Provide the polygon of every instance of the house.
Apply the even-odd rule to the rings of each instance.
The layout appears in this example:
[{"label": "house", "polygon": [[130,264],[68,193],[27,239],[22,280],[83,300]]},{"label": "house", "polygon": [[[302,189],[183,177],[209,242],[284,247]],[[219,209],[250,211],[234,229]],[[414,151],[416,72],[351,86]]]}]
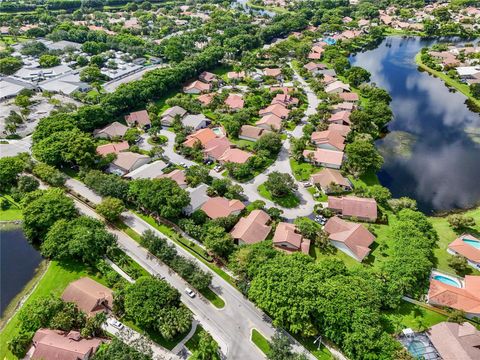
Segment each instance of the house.
[{"label": "house", "polygon": [[[456,278],[445,276],[434,275],[430,280],[430,285],[427,297],[428,298],[427,302],[432,305],[449,307],[457,310],[464,311],[468,317],[480,316],[480,276],[466,275],[463,281],[460,281]],[[446,278],[449,282],[443,281]]]},{"label": "house", "polygon": [[179,106],[174,106],[164,111],[161,115],[161,124],[165,126],[171,126],[174,120],[177,118],[181,119],[186,115],[187,111],[183,108]]},{"label": "house", "polygon": [[206,159],[214,161],[219,160],[225,153],[229,149],[234,145],[229,141],[227,137],[224,137],[212,139],[204,146],[204,155]]},{"label": "house", "polygon": [[241,139],[252,141],[256,141],[264,135],[270,133],[271,133],[271,131],[258,127],[250,125],[243,125],[240,130],[239,136],[237,136]]},{"label": "house", "polygon": [[244,105],[244,101],[241,95],[235,94],[229,94],[225,101],[225,105],[226,105],[232,110],[236,110],[243,109]]},{"label": "house", "polygon": [[228,72],[227,74],[227,78],[231,80],[240,80],[244,78],[245,78],[246,75],[244,71],[239,71],[241,72]]},{"label": "house", "polygon": [[253,155],[243,150],[236,148],[228,148],[218,159],[218,161],[222,164],[229,163],[233,163],[242,164],[246,163],[249,158]]},{"label": "house", "polygon": [[333,105],[332,109],[332,113],[334,114],[339,112],[346,111],[350,112],[354,110],[355,109],[355,105],[352,103],[347,102],[343,102],[338,104]]},{"label": "house", "polygon": [[126,178],[135,179],[153,179],[158,177],[163,174],[162,170],[169,166],[161,160],[158,160],[151,163],[145,164],[132,171],[125,175]]},{"label": "house", "polygon": [[475,326],[468,322],[460,323],[462,324],[451,322],[442,322],[435,325],[426,331],[426,334],[442,359],[449,359],[476,360],[480,359],[480,331],[475,328]]},{"label": "house", "polygon": [[215,95],[214,93],[206,93],[208,94],[203,94],[198,97],[197,99],[202,105],[207,106],[211,103]]},{"label": "house", "polygon": [[344,154],[342,151],[338,151],[325,149],[317,149],[314,151],[308,150],[304,150],[303,154],[305,161],[313,163],[318,166],[322,166],[335,169],[340,169],[343,161]]},{"label": "house", "polygon": [[113,291],[101,284],[88,277],[84,277],[70,283],[61,295],[62,301],[75,303],[79,309],[86,313],[88,316],[92,316],[99,312],[108,312],[112,310],[113,306]]},{"label": "house", "polygon": [[198,130],[207,127],[210,122],[210,121],[205,115],[201,114],[189,114],[182,119],[182,123],[184,127],[193,129],[194,130]]},{"label": "house", "polygon": [[329,94],[339,94],[345,92],[349,92],[350,90],[350,86],[338,80],[330,84],[325,87],[325,92]]},{"label": "house", "polygon": [[355,103],[359,101],[359,97],[357,93],[351,92],[342,92],[344,93],[339,93],[338,95],[342,101],[347,102]]},{"label": "house", "polygon": [[267,77],[272,77],[278,79],[276,80],[280,80],[282,77],[282,73],[280,68],[266,68],[263,70],[263,74]]},{"label": "house", "polygon": [[118,137],[123,137],[128,129],[128,127],[118,122],[114,122],[104,127],[105,128],[95,130],[93,134],[95,138],[103,138],[110,139]]},{"label": "house", "polygon": [[288,117],[289,111],[287,108],[282,105],[278,104],[274,104],[272,105],[271,105],[266,108],[259,111],[260,116],[264,116],[272,114],[277,116],[282,119],[286,119]]},{"label": "house", "polygon": [[369,246],[375,241],[375,236],[368,231],[365,227],[360,224],[345,221],[337,216],[334,216],[327,221],[324,228],[332,245],[341,251],[361,262],[370,252]]},{"label": "house", "polygon": [[277,104],[279,104],[285,107],[298,105],[299,101],[300,100],[288,94],[282,93],[281,94],[277,94],[274,98],[271,103],[272,105]]},{"label": "house", "polygon": [[123,141],[119,143],[112,143],[101,145],[96,148],[96,153],[99,155],[104,156],[112,153],[117,154],[128,149],[129,145],[127,141]]},{"label": "house", "polygon": [[203,82],[207,83],[211,83],[217,80],[217,76],[214,74],[210,72],[205,71],[200,74],[199,79],[200,80]]},{"label": "house", "polygon": [[32,341],[32,346],[28,352],[25,359],[38,360],[89,360],[103,341],[102,339],[94,337],[89,339],[82,338],[79,332],[73,331],[66,333],[59,330],[53,330],[44,328],[36,331]]},{"label": "house", "polygon": [[150,127],[151,126],[151,122],[147,111],[145,110],[140,110],[142,111],[133,112],[126,116],[125,115],[125,120],[129,126],[133,126],[131,127],[137,126],[146,129]]},{"label": "house", "polygon": [[344,137],[339,133],[335,131],[331,130],[325,130],[327,131],[313,132],[311,135],[311,141],[317,148],[326,149],[332,150],[343,151],[345,147],[344,141],[345,141]]},{"label": "house", "polygon": [[276,115],[274,114],[268,114],[270,115],[263,116],[260,120],[255,123],[256,126],[267,130],[274,130],[278,131],[281,130],[282,126],[282,119]]},{"label": "house", "polygon": [[480,270],[480,240],[474,236],[470,234],[463,234],[447,246],[449,247],[447,250],[450,254],[462,256],[466,258],[469,265],[473,267],[478,270]]},{"label": "house", "polygon": [[208,199],[202,206],[201,208],[206,214],[210,219],[215,219],[223,217],[227,217],[231,215],[238,215],[246,206],[240,201],[236,199],[232,200],[221,197],[214,197]]},{"label": "house", "polygon": [[328,126],[328,130],[334,131],[339,133],[340,134],[344,137],[345,137],[349,134],[351,130],[350,126],[346,125],[338,124],[331,124]]},{"label": "house", "polygon": [[210,141],[216,138],[217,137],[213,130],[209,128],[205,128],[207,129],[202,129],[195,132],[189,135],[188,135],[186,140],[183,144],[188,147],[192,147],[198,142],[204,147]]},{"label": "house", "polygon": [[211,90],[211,84],[202,82],[202,81],[197,80],[187,85],[183,88],[184,93],[191,94],[199,94],[203,92],[206,92]]},{"label": "house", "polygon": [[350,125],[351,123],[350,118],[351,112],[347,111],[338,111],[340,112],[333,113],[328,120],[329,123],[331,123],[343,125]]},{"label": "house", "polygon": [[377,217],[377,204],[375,199],[369,198],[364,198],[353,196],[348,196],[340,197],[328,196],[328,208],[343,217],[353,217],[365,221],[376,221]]},{"label": "house", "polygon": [[183,209],[183,211],[186,215],[190,215],[194,212],[201,208],[210,198],[208,197],[207,193],[208,185],[202,184],[194,188],[188,188],[187,190],[189,193],[190,200],[190,204]]},{"label": "house", "polygon": [[117,158],[110,164],[108,172],[115,173],[122,176],[138,168],[143,165],[148,163],[151,158],[145,155],[131,152],[126,152],[121,152],[117,154]]},{"label": "house", "polygon": [[331,169],[326,168],[317,173],[311,175],[311,183],[317,186],[326,194],[330,193],[332,185],[339,187],[344,191],[350,191],[354,188],[347,178],[343,177],[339,170]]},{"label": "house", "polygon": [[318,70],[322,70],[326,68],[327,67],[323,64],[319,63],[310,62],[306,64],[305,63],[304,67],[306,70],[314,74],[317,74]]},{"label": "house", "polygon": [[305,254],[309,254],[310,244],[310,240],[303,238],[303,236],[297,232],[296,226],[293,224],[282,222],[278,223],[278,224],[273,237],[273,245],[277,248],[283,250],[288,253],[293,252],[301,251]]},{"label": "house", "polygon": [[264,241],[267,237],[271,230],[271,226],[266,225],[271,221],[270,217],[266,212],[262,210],[253,210],[248,216],[242,217],[234,227],[230,233],[232,237],[238,245],[247,244],[252,244]]},{"label": "house", "polygon": [[183,189],[187,188],[187,184],[186,180],[185,171],[183,170],[176,169],[166,174],[163,174],[156,177],[159,178],[168,178],[174,181]]}]

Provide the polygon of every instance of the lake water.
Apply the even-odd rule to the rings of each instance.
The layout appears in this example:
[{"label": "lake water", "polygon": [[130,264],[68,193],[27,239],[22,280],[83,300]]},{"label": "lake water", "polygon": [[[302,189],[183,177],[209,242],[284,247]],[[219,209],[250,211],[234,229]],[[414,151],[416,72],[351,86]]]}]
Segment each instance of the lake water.
[{"label": "lake water", "polygon": [[480,115],[468,110],[465,103],[466,97],[459,93],[450,92],[442,81],[418,70],[414,60],[415,55],[424,47],[434,42],[413,38],[390,37],[384,40],[378,48],[351,57],[352,64],[365,68],[372,74],[371,81],[388,91],[393,99],[391,106],[394,113],[394,119],[388,126],[390,134],[376,142],[385,158],[385,163],[378,175],[381,183],[390,189],[394,197],[406,196],[416,199],[421,210],[428,213],[472,206],[480,201],[480,122]]},{"label": "lake water", "polygon": [[3,314],[3,312],[10,302],[23,288],[32,278],[36,269],[42,260],[40,253],[31,245],[28,242],[23,233],[21,227],[8,225],[0,225],[0,314]]}]

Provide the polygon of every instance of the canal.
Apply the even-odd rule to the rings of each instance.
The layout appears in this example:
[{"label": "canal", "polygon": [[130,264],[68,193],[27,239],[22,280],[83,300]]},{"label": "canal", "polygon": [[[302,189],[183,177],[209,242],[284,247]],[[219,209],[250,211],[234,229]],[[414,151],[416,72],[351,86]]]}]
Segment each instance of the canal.
[{"label": "canal", "polygon": [[394,197],[406,196],[416,199],[421,210],[427,213],[470,207],[480,202],[480,115],[469,110],[465,103],[466,98],[462,93],[450,91],[441,80],[418,70],[414,57],[423,47],[431,45],[435,42],[414,38],[388,37],[377,48],[350,57],[352,65],[360,66],[366,69],[372,74],[371,81],[389,92],[393,99],[391,106],[395,117],[388,127],[389,133],[385,138],[377,141],[377,145],[385,160],[384,166],[378,174],[380,182],[391,190]]},{"label": "canal", "polygon": [[40,253],[31,245],[27,241],[20,226],[9,224],[0,224],[0,317],[8,305],[12,300],[24,287],[33,277],[38,266],[42,260]]}]

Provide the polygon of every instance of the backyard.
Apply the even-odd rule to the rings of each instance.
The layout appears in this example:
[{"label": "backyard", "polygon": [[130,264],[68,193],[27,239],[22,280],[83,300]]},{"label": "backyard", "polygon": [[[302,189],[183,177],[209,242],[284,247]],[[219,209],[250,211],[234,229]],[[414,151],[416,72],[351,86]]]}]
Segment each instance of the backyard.
[{"label": "backyard", "polygon": [[271,193],[267,190],[264,184],[262,184],[258,187],[258,191],[261,196],[271,201],[272,201],[282,207],[289,208],[293,208],[298,206],[300,202],[300,201],[296,195],[292,192],[286,196],[282,197],[273,197]]}]

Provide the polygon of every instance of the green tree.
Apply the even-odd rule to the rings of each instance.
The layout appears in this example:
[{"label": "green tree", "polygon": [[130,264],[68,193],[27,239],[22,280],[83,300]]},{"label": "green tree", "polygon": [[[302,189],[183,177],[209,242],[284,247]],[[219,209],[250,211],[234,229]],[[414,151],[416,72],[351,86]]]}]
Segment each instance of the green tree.
[{"label": "green tree", "polygon": [[52,225],[58,220],[62,219],[66,221],[76,216],[77,212],[72,199],[66,196],[62,190],[54,188],[43,191],[39,190],[29,194],[22,200],[24,221],[23,226],[25,234],[30,241],[41,240],[46,234]]},{"label": "green tree", "polygon": [[82,70],[80,73],[80,80],[89,83],[100,81],[104,79],[104,77],[100,70],[98,66],[94,65],[90,65]]},{"label": "green tree", "polygon": [[119,199],[111,197],[105,197],[102,201],[96,208],[97,212],[108,220],[113,222],[119,219],[121,213],[126,210],[123,201]]},{"label": "green tree", "polygon": [[150,360],[152,355],[149,346],[141,350],[143,351],[147,350],[147,353],[145,354],[137,350],[133,347],[126,344],[117,338],[113,338],[113,340],[106,346],[101,347],[97,352],[93,355],[92,360],[109,360],[113,359],[118,360]]},{"label": "green tree", "polygon": [[127,130],[123,137],[123,139],[129,143],[129,145],[134,145],[138,140],[141,133],[140,132],[137,128],[131,128]]},{"label": "green tree", "polygon": [[209,174],[209,170],[207,167],[199,165],[194,165],[189,167],[185,170],[185,172],[186,180],[189,186],[192,187],[196,187],[202,183],[209,184],[211,180],[211,176]]},{"label": "green tree", "polygon": [[391,199],[391,193],[389,189],[384,187],[380,185],[374,185],[370,187],[369,187],[367,192],[369,196],[374,198],[377,202],[379,204],[383,206],[387,205],[389,200]]},{"label": "green tree", "polygon": [[42,54],[44,55],[40,56],[39,61],[40,67],[44,68],[48,68],[56,66],[60,64],[61,62],[59,57],[54,55],[46,54]]},{"label": "green tree", "polygon": [[[480,99],[480,83],[475,83],[470,85],[470,90],[472,94],[473,97],[477,99]],[[0,69],[0,71],[1,73],[2,71]],[[1,66],[0,68],[1,69]]]},{"label": "green tree", "polygon": [[65,183],[67,178],[65,174],[55,168],[54,167],[44,163],[36,163],[32,171],[34,175],[35,175],[43,181],[47,183],[52,186],[59,187],[63,186]]},{"label": "green tree", "polygon": [[11,75],[13,74],[17,71],[23,66],[23,62],[19,59],[15,57],[6,57],[0,59],[0,73],[4,75]]},{"label": "green tree", "polygon": [[196,360],[220,360],[220,356],[218,354],[219,348],[218,350],[218,345],[214,339],[213,339],[209,333],[204,330],[202,330],[199,335],[199,339],[198,346],[189,359]]},{"label": "green tree", "polygon": [[383,159],[375,147],[370,141],[358,140],[346,145],[346,152],[347,159],[345,166],[355,177],[361,176],[370,171],[375,172],[379,170],[383,164]]},{"label": "green tree", "polygon": [[118,176],[113,174],[106,174],[98,170],[92,170],[85,174],[82,174],[84,183],[90,188],[94,190],[98,194],[101,196],[118,198],[126,201],[129,187],[129,183],[125,180]]},{"label": "green tree", "polygon": [[284,197],[290,194],[298,188],[298,187],[291,175],[285,173],[281,173],[276,170],[268,175],[268,180],[264,183],[266,188],[272,196],[277,197]]},{"label": "green tree", "polygon": [[369,81],[370,79],[371,74],[366,70],[362,68],[357,66],[352,67],[346,71],[346,76],[348,81],[352,86],[357,87],[361,84]]},{"label": "green tree", "polygon": [[455,230],[459,230],[464,229],[475,226],[475,221],[473,217],[460,214],[452,214],[447,217],[448,222]]},{"label": "green tree", "polygon": [[265,151],[270,157],[274,157],[278,154],[280,150],[282,145],[282,141],[279,134],[275,133],[271,133],[263,136],[256,142],[254,147],[256,151]]},{"label": "green tree", "polygon": [[205,236],[203,242],[208,250],[214,254],[219,257],[225,258],[229,256],[233,250],[234,246],[233,240],[231,236],[227,233],[223,227],[216,225],[209,225],[205,232]]},{"label": "green tree", "polygon": [[35,56],[39,57],[40,56],[44,53],[48,51],[48,49],[44,43],[37,41],[32,41],[24,44],[22,46],[21,51],[20,49],[21,54],[29,56]]},{"label": "green tree", "polygon": [[16,185],[19,175],[23,171],[25,167],[25,163],[18,157],[5,157],[0,159],[0,189],[7,190]]},{"label": "green tree", "polygon": [[460,255],[456,255],[449,258],[448,261],[449,266],[455,270],[459,275],[465,275],[469,269],[468,262],[466,258]]}]

